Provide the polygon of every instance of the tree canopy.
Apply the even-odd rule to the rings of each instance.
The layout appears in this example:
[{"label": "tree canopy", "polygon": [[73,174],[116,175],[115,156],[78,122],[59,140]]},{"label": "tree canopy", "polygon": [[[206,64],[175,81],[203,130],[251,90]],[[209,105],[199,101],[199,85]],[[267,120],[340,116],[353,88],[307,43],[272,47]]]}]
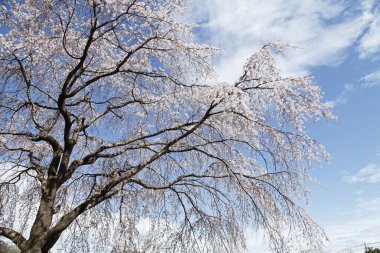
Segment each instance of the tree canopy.
[{"label": "tree canopy", "polygon": [[317,248],[325,238],[324,233],[299,204],[308,199],[308,170],[315,164],[329,158],[323,146],[308,136],[305,127],[306,122],[332,118],[331,108],[321,102],[320,88],[304,77],[283,77],[275,66],[273,55],[288,45],[281,43],[270,43],[248,58],[240,78],[234,83],[209,84],[209,78],[214,75],[213,58],[218,51],[212,47],[195,43],[192,37],[193,26],[179,21],[186,8],[186,0],[25,0],[2,2],[0,12],[0,159],[0,235],[12,240],[22,252],[46,253],[59,241],[60,247],[69,250],[74,247],[78,252],[102,252],[112,248],[116,252],[235,252],[245,246],[244,231],[248,228],[261,231],[268,237],[272,250],[279,252],[289,252],[294,244]]}]

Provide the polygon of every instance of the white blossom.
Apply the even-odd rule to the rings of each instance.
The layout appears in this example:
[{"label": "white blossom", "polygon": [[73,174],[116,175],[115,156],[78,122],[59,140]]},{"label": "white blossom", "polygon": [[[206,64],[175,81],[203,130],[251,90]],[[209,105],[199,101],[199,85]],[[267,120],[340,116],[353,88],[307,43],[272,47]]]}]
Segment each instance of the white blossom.
[{"label": "white blossom", "polygon": [[[295,243],[307,242],[308,247],[320,247],[326,235],[298,203],[307,200],[309,192],[305,185],[310,167],[329,158],[324,147],[308,136],[305,128],[306,122],[334,118],[329,107],[323,104],[320,88],[308,77],[281,77],[272,56],[290,45],[281,42],[269,43],[247,60],[240,78],[236,82],[210,85],[203,82],[214,73],[212,62],[217,49],[192,42],[192,30],[196,26],[178,22],[178,18],[186,9],[186,2],[179,0],[146,0],[8,1],[1,5],[0,24],[3,28],[0,41],[0,158],[14,177],[0,182],[0,235],[9,238],[24,252],[46,252],[57,242],[69,251],[74,248],[79,252],[103,252],[110,246],[119,252],[239,252],[245,245],[243,233],[247,227],[265,231],[275,252],[290,252]],[[150,225],[144,233],[139,232],[139,221],[148,220]],[[292,231],[302,236],[285,237]],[[25,183],[21,192],[20,183]]]}]

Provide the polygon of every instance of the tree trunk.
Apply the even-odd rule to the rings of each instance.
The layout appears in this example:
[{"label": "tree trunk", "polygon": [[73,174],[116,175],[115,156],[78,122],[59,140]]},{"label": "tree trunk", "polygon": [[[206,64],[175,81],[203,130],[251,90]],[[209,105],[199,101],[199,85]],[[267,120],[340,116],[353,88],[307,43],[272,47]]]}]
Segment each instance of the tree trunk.
[{"label": "tree trunk", "polygon": [[27,250],[23,250],[19,253],[42,253],[42,252],[41,248],[37,247],[32,247],[34,248],[25,249]]}]

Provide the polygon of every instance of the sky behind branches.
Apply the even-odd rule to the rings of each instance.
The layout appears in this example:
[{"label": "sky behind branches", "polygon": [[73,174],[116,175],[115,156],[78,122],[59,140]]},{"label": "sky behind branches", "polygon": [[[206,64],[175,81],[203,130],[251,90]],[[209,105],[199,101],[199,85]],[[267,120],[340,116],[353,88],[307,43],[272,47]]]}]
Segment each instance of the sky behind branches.
[{"label": "sky behind branches", "polygon": [[[309,126],[311,135],[325,145],[332,156],[332,160],[313,171],[313,175],[321,185],[311,185],[312,193],[311,203],[307,208],[316,221],[324,228],[330,239],[327,251],[331,252],[352,247],[359,244],[380,241],[380,96],[380,0],[318,0],[236,0],[232,1],[216,0],[193,0],[190,10],[189,20],[200,25],[196,30],[196,38],[198,42],[206,43],[221,48],[222,52],[217,61],[217,82],[232,82],[238,78],[245,60],[266,43],[274,41],[283,41],[295,46],[278,57],[278,64],[285,75],[311,75],[324,92],[325,102],[333,106],[335,114],[338,118],[337,122],[320,122]],[[263,252],[264,244],[260,236],[251,235],[248,242],[248,252]],[[360,247],[353,250],[363,251]]]}]

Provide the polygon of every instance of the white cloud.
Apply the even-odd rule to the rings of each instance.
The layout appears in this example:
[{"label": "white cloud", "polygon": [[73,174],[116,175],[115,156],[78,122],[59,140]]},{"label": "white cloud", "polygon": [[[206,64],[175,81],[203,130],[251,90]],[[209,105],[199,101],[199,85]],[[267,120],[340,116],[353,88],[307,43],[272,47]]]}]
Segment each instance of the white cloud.
[{"label": "white cloud", "polygon": [[360,198],[357,200],[358,204],[358,210],[360,210],[360,212],[375,212],[379,213],[380,211],[380,197],[376,197],[374,198]]},{"label": "white cloud", "polygon": [[[380,196],[370,198],[360,198],[356,200],[356,207],[345,214],[345,219],[341,222],[334,222],[325,226],[325,230],[330,240],[329,252],[334,251],[355,247],[353,250],[352,252],[363,252],[363,247],[356,247],[355,246],[359,245],[363,246],[364,243],[379,242],[378,231],[380,231],[380,217],[378,214],[380,211]],[[372,246],[380,247],[380,243]]]},{"label": "white cloud", "polygon": [[279,58],[279,64],[286,74],[308,74],[312,67],[322,65],[336,65],[342,62],[346,54],[345,50],[356,42],[373,19],[371,12],[372,2],[366,1],[367,5],[357,3],[356,10],[349,12],[345,1],[339,1],[323,0],[319,1],[309,0],[268,0],[264,1],[254,0],[237,0],[233,1],[215,0],[193,0],[192,13],[191,21],[201,23],[202,33],[202,39],[223,49],[224,52],[217,65],[217,70],[220,76],[219,80],[232,82],[238,78],[242,67],[247,57],[261,47],[265,43],[273,41],[285,41],[299,47],[297,50],[289,50],[285,56]]},{"label": "white cloud", "polygon": [[335,100],[327,101],[326,104],[331,106],[334,107],[338,105],[345,104],[347,103],[348,99],[348,95],[353,92],[354,88],[355,87],[351,84],[345,84],[344,87],[343,91],[341,92]]},{"label": "white cloud", "polygon": [[[318,251],[319,253],[324,252],[340,252],[344,253],[343,249],[350,249],[353,251],[347,251],[354,253],[363,253],[364,243],[379,242],[380,221],[380,217],[378,214],[380,211],[380,196],[372,199],[361,199],[357,200],[357,205],[354,211],[345,214],[345,219],[331,219],[329,223],[322,224],[325,232],[329,239],[329,241],[325,246],[325,251]],[[259,236],[256,234],[249,237],[248,235],[247,249],[246,253],[252,253],[257,252],[268,253],[270,252],[266,246],[266,242]],[[375,246],[380,248],[380,244],[374,245]],[[359,247],[355,246],[362,245]]]},{"label": "white cloud", "polygon": [[[379,242],[378,232],[380,231],[380,217],[376,214],[358,218],[349,217],[344,223],[334,224],[327,225],[325,229],[330,241],[330,244],[327,248],[328,252],[332,252],[337,251],[341,252],[341,250],[346,249],[353,248],[351,252],[363,252],[364,243]],[[359,245],[362,245],[362,247],[355,247]],[[378,244],[373,246],[379,246]]]},{"label": "white cloud", "polygon": [[[378,85],[380,85],[380,69],[377,70],[364,76],[361,80],[364,81],[363,85],[361,86],[366,87],[372,87]],[[380,42],[380,30],[379,32],[379,44]]]},{"label": "white cloud", "polygon": [[361,38],[360,43],[358,49],[360,58],[368,58],[380,51],[380,6],[375,6],[372,1],[366,1],[371,3],[373,4],[368,4],[367,9],[373,9],[372,12],[374,13],[373,16],[374,17],[371,23],[367,33]]},{"label": "white cloud", "polygon": [[380,164],[370,164],[360,169],[356,174],[352,175],[348,175],[343,178],[343,181],[349,183],[363,182],[370,183],[376,183],[380,182]]}]

